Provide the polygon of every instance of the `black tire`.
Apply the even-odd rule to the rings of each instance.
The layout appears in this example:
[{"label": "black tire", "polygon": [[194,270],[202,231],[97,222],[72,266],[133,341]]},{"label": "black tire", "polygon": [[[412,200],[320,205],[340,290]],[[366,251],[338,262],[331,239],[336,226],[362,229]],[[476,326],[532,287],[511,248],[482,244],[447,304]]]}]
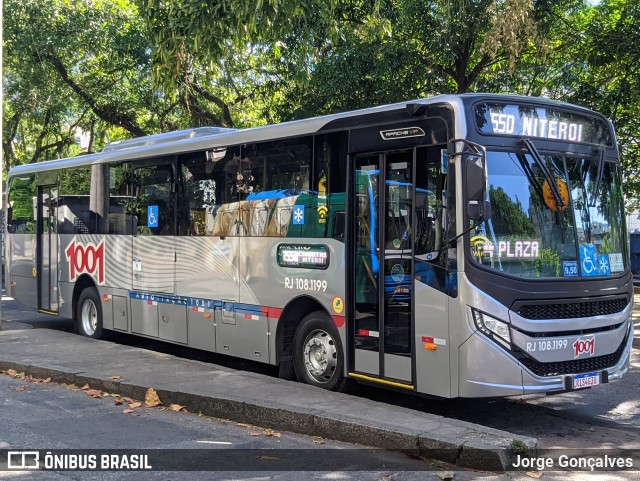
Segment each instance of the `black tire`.
[{"label": "black tire", "polygon": [[307,315],[300,323],[295,331],[293,348],[294,356],[293,365],[297,377],[299,381],[328,390],[346,392],[352,386],[352,382],[344,376],[344,354],[338,330],[333,322],[326,313],[318,311]]},{"label": "black tire", "polygon": [[102,308],[100,298],[96,289],[92,287],[86,288],[81,292],[76,309],[76,324],[78,333],[83,336],[98,339],[104,339]]}]

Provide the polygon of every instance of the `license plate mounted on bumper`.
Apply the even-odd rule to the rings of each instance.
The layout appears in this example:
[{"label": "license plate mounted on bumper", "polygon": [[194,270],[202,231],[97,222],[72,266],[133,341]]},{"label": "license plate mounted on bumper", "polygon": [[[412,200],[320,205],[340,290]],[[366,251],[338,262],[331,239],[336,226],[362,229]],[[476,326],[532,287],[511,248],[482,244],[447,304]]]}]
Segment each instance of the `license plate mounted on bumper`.
[{"label": "license plate mounted on bumper", "polygon": [[601,377],[599,372],[594,372],[590,373],[578,374],[573,376],[572,389],[581,389],[590,387],[595,386],[601,384]]}]

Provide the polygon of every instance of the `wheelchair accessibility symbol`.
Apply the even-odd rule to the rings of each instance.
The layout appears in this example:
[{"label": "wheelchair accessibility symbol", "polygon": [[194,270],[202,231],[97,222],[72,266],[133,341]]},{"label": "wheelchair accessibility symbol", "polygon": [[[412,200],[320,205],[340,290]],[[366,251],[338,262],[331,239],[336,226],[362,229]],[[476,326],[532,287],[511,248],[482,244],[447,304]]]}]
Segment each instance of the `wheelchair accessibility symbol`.
[{"label": "wheelchair accessibility symbol", "polygon": [[158,224],[159,210],[157,205],[149,205],[148,208],[148,212],[147,227],[152,228],[157,228]]},{"label": "wheelchair accessibility symbol", "polygon": [[596,247],[594,246],[584,244],[580,246],[580,257],[582,272],[582,276],[597,276],[610,275],[610,266],[609,259],[607,254],[602,254],[598,255]]}]

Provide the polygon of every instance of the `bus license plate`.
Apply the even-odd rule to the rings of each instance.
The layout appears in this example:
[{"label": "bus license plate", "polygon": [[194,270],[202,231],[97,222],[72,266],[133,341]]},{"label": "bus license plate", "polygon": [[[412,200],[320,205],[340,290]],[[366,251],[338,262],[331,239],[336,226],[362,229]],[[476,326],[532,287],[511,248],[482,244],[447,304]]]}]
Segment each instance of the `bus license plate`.
[{"label": "bus license plate", "polygon": [[594,386],[600,384],[600,377],[599,373],[587,373],[585,374],[575,375],[573,381],[573,389],[579,389]]}]

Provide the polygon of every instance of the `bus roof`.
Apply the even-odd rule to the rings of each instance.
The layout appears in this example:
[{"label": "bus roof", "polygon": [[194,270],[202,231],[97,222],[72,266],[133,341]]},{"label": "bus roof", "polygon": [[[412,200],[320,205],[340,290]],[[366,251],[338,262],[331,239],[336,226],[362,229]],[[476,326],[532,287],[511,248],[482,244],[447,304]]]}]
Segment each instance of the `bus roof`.
[{"label": "bus roof", "polygon": [[101,152],[13,167],[8,173],[9,177],[27,173],[44,171],[163,156],[227,147],[237,145],[313,134],[323,131],[328,132],[332,130],[329,124],[336,120],[379,113],[405,110],[411,104],[429,105],[438,104],[449,104],[455,109],[462,109],[462,104],[479,100],[537,102],[575,109],[588,110],[571,104],[546,99],[504,94],[474,94],[442,95],[323,116],[246,129],[232,129],[216,127],[203,127],[163,133],[108,143]]}]

